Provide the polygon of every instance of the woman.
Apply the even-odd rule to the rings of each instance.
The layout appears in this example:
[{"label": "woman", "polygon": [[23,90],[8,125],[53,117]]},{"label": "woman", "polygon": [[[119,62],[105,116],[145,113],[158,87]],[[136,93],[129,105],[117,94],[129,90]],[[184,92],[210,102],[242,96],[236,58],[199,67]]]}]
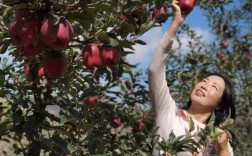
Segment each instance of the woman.
[{"label": "woman", "polygon": [[[149,67],[148,73],[149,81],[149,85],[151,100],[154,105],[156,126],[158,127],[157,134],[159,137],[159,141],[168,139],[172,130],[175,136],[184,135],[193,135],[196,142],[200,139],[197,135],[201,129],[202,129],[206,126],[205,124],[209,119],[213,111],[216,115],[215,126],[219,125],[223,118],[229,116],[229,110],[231,110],[231,117],[235,119],[235,111],[232,86],[225,78],[217,74],[210,75],[195,85],[191,93],[188,110],[182,110],[177,108],[175,102],[169,92],[169,88],[167,87],[166,76],[166,64],[174,37],[179,27],[184,21],[186,15],[182,15],[177,0],[173,0],[172,5],[174,12],[172,23],[157,46],[153,59]],[[229,143],[228,135],[221,129],[217,128],[216,132],[222,132],[214,143],[216,151],[220,156],[233,156],[233,150]],[[194,123],[195,129],[191,132],[189,132],[189,126],[188,121],[184,120],[185,117],[191,117]],[[155,155],[160,155],[164,153],[160,150],[154,148],[153,153]],[[197,151],[197,155],[205,155],[207,154]],[[182,155],[187,155],[191,153],[186,152]]]}]

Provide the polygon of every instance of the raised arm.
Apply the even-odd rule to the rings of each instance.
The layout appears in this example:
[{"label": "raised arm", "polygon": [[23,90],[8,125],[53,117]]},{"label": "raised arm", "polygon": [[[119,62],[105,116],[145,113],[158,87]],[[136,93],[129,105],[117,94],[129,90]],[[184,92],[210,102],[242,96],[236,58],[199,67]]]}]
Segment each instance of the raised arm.
[{"label": "raised arm", "polygon": [[182,15],[180,9],[178,5],[179,1],[175,0],[173,0],[172,5],[174,14],[171,25],[169,27],[163,36],[156,48],[154,54],[152,61],[149,67],[148,72],[149,88],[150,92],[151,100],[155,108],[155,111],[157,115],[161,115],[162,117],[163,112],[168,110],[170,106],[175,107],[175,103],[173,99],[171,97],[169,93],[169,88],[167,87],[166,76],[166,67],[168,55],[172,45],[173,39],[175,37],[176,33],[180,26],[183,22],[185,18],[185,15]]}]

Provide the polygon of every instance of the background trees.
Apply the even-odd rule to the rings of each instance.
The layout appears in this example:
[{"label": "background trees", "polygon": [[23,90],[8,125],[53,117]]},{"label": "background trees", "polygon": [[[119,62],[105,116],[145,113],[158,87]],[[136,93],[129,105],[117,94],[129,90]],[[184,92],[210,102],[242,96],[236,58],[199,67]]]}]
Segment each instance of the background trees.
[{"label": "background trees", "polygon": [[[6,151],[21,155],[37,155],[44,153],[51,155],[94,155],[98,154],[111,155],[118,155],[151,154],[153,125],[153,114],[148,96],[147,81],[141,72],[137,70],[137,66],[127,62],[126,56],[136,52],[132,47],[136,44],[146,44],[138,38],[154,26],[161,26],[164,21],[173,15],[164,11],[156,12],[152,11],[163,8],[165,3],[169,5],[170,1],[152,1],[148,0],[140,1],[115,0],[99,1],[94,0],[86,1],[62,1],[38,0],[28,1],[24,0],[4,1],[0,9],[1,15],[0,34],[1,38],[0,95],[0,120],[0,133],[1,139]],[[236,138],[234,142],[236,155],[249,155],[252,147],[250,140],[251,118],[251,54],[251,29],[251,2],[247,0],[242,2],[232,1],[202,1],[197,1],[197,5],[204,10],[213,33],[216,34],[216,40],[212,43],[204,43],[201,38],[186,25],[181,28],[180,33],[185,33],[193,39],[189,45],[190,52],[181,53],[178,47],[172,56],[168,66],[167,77],[175,98],[183,104],[187,102],[191,86],[206,72],[220,72],[229,76],[235,85],[236,90],[238,118],[235,129]],[[27,10],[18,13],[21,8]],[[48,25],[43,25],[48,18]]]}]

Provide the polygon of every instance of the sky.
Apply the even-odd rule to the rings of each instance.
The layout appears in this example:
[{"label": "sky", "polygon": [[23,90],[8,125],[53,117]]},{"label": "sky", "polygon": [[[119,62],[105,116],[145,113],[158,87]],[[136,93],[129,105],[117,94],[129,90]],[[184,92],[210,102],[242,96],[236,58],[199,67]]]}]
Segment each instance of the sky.
[{"label": "sky", "polygon": [[[142,70],[144,74],[146,70],[151,61],[152,55],[153,57],[154,50],[158,43],[161,38],[171,22],[172,18],[171,16],[162,26],[163,27],[157,27],[153,28],[147,32],[138,39],[140,39],[146,42],[147,45],[139,45],[139,44],[134,46],[135,52],[134,54],[127,55],[127,59],[130,63],[134,64],[138,63],[139,64],[138,68]],[[204,12],[199,7],[195,7],[193,11],[189,14],[184,22],[184,23],[189,24],[192,29],[196,31],[196,33],[203,36],[204,41],[209,42],[213,41],[215,37],[211,34],[210,29],[208,25],[207,19],[204,15]],[[183,44],[181,49],[185,51],[186,51],[187,44],[190,39],[189,37],[184,35],[182,38],[180,38]],[[178,43],[175,41],[173,44],[173,48],[174,48],[178,47]]]}]

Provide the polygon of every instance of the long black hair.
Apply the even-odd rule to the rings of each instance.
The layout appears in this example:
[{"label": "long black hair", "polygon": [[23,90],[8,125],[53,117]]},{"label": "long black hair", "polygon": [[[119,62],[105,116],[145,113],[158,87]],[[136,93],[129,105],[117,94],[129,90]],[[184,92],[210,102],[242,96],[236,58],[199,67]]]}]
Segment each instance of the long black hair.
[{"label": "long black hair", "polygon": [[[218,73],[211,73],[206,76],[206,77],[214,75],[217,76],[221,77],[224,80],[225,84],[225,88],[219,103],[217,107],[214,111],[215,115],[215,120],[214,125],[216,126],[220,125],[225,118],[229,117],[235,120],[236,115],[235,102],[235,98],[234,89],[232,84],[227,78],[222,75]],[[187,105],[186,109],[190,109],[189,108],[191,104],[191,100],[190,100]]]}]

